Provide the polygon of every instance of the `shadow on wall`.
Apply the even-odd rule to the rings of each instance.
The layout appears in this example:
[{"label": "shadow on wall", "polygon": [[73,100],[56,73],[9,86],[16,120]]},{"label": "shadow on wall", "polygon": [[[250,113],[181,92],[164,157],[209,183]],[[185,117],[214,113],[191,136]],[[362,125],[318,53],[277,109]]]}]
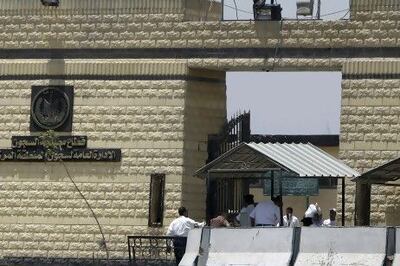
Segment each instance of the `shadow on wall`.
[{"label": "shadow on wall", "polygon": [[400,203],[395,204],[397,205],[392,206],[388,206],[386,209],[386,225],[389,226],[400,226]]}]

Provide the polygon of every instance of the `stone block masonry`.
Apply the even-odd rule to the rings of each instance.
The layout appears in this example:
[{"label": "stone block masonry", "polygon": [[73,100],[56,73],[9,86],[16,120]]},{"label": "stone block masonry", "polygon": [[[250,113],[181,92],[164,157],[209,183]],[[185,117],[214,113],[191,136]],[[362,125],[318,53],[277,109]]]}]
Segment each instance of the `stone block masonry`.
[{"label": "stone block masonry", "polygon": [[370,20],[364,21],[294,21],[272,22],[222,22],[218,21],[198,22],[188,21],[182,22],[179,17],[173,19],[160,13],[161,20],[154,20],[151,16],[118,14],[112,16],[103,14],[99,15],[80,14],[60,15],[56,12],[50,15],[37,14],[26,17],[22,13],[17,15],[13,12],[2,10],[0,21],[0,47],[4,49],[55,48],[119,48],[123,49],[128,48],[233,48],[276,47],[279,43],[280,47],[326,48],[359,47],[393,47],[399,45],[399,34],[397,20],[400,15],[400,11],[386,11],[387,15],[379,18],[379,22],[369,26]]},{"label": "stone block masonry", "polygon": [[[349,73],[358,74],[349,76],[363,75],[363,78],[351,79],[344,79],[342,83],[341,138],[341,157],[350,166],[362,172],[385,163],[400,156],[399,114],[400,94],[400,79],[391,77],[394,73],[398,73],[399,60],[391,59],[386,61],[377,59],[373,60],[348,63],[343,69],[345,77]],[[371,194],[371,223],[377,225],[397,225],[398,222],[393,222],[398,218],[396,211],[400,203],[396,187],[373,186]],[[350,205],[354,203],[355,187],[354,183],[349,183],[347,190],[352,195],[347,200]]]},{"label": "stone block masonry", "polygon": [[[207,135],[217,133],[225,119],[225,72],[214,75],[215,71],[199,72],[190,72],[186,66],[187,60],[166,60],[155,63],[151,60],[60,60],[55,62],[46,60],[8,60],[3,63],[0,97],[0,120],[2,124],[0,131],[0,142],[3,147],[9,147],[11,135],[29,135],[30,98],[31,86],[38,85],[64,84],[73,86],[75,94],[73,120],[73,135],[84,134],[88,136],[88,146],[93,148],[122,147],[122,163],[10,163],[3,162],[0,177],[0,226],[4,226],[7,238],[3,238],[0,255],[4,257],[87,258],[105,258],[105,251],[100,248],[101,236],[89,209],[68,178],[66,168],[91,206],[104,230],[111,259],[127,259],[126,235],[165,234],[165,228],[148,228],[150,185],[150,176],[154,173],[162,173],[166,175],[164,212],[164,225],[168,225],[175,216],[177,208],[184,204],[190,208],[192,217],[200,220],[204,217],[204,183],[192,177],[192,172],[207,159]],[[29,77],[48,77],[50,73],[67,79],[32,79]],[[186,116],[202,116],[208,121],[199,123],[197,119],[187,119]],[[97,78],[100,75],[109,75],[110,79]],[[203,100],[208,100],[208,108],[202,105]],[[10,79],[6,75],[14,75],[19,77]]]},{"label": "stone block masonry", "polygon": [[[125,241],[127,234],[146,234],[150,232],[160,234],[164,230],[158,229],[152,231],[147,228],[148,219],[149,183],[151,174],[157,172],[165,173],[167,177],[165,215],[166,220],[173,218],[181,200],[181,176],[183,172],[183,143],[182,138],[184,130],[184,97],[186,82],[181,80],[131,80],[109,81],[76,80],[66,82],[75,87],[74,134],[85,131],[89,139],[89,147],[107,147],[118,145],[123,149],[123,159],[121,163],[64,163],[74,180],[92,207],[102,225],[106,227],[108,245],[112,257],[127,258]],[[63,166],[57,163],[2,163],[0,199],[1,223],[4,227],[6,238],[2,238],[3,244],[0,252],[2,256],[65,257],[93,257],[93,252],[102,259],[105,255],[97,243],[101,237],[89,210],[69,179]],[[10,136],[29,134],[30,87],[35,84],[47,85],[50,81],[38,80],[36,81],[1,81],[1,120],[2,124],[0,136],[2,145],[9,145]],[[20,228],[14,233],[14,227]]]}]

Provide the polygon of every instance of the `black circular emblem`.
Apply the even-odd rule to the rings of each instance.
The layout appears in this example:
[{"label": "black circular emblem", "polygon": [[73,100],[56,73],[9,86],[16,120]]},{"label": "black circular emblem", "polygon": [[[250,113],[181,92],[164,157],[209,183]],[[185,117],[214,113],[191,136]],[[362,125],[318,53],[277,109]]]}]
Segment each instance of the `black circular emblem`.
[{"label": "black circular emblem", "polygon": [[66,93],[61,90],[57,88],[48,87],[43,89],[35,96],[33,100],[31,109],[32,117],[36,124],[42,128],[47,129],[56,129],[64,124],[70,114],[70,102],[68,97]]}]

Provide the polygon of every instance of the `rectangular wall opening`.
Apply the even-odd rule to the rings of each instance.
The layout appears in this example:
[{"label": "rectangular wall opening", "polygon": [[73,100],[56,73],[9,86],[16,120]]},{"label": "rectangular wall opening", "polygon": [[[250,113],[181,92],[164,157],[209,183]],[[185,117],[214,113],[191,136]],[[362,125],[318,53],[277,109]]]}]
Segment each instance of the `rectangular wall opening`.
[{"label": "rectangular wall opening", "polygon": [[165,179],[165,174],[152,174],[151,177],[150,191],[149,212],[149,216],[148,225],[151,227],[159,227],[163,226],[164,199]]},{"label": "rectangular wall opening", "polygon": [[[342,76],[341,72],[227,72],[227,115],[228,119],[244,112],[250,112],[250,142],[262,142],[311,143],[333,156],[337,158],[339,154],[340,116],[341,102],[341,84]],[[308,204],[318,202],[324,213],[324,217],[329,217],[329,209],[337,206],[338,183],[336,179],[320,178],[318,182],[318,192],[307,195],[288,195],[283,198],[285,208],[291,206],[298,216],[302,216]],[[261,201],[270,197],[265,191],[265,184],[260,180],[250,184],[250,193],[254,195],[256,201]]]}]

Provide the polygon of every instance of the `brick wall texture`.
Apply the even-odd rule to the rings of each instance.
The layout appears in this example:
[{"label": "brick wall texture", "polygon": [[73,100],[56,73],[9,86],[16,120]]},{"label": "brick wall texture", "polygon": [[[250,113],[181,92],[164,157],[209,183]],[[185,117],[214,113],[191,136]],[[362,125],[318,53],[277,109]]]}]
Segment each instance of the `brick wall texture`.
[{"label": "brick wall texture", "polygon": [[[166,173],[165,226],[176,216],[176,208],[182,204],[190,207],[193,218],[204,219],[205,199],[205,182],[192,177],[193,172],[204,164],[207,157],[207,136],[218,132],[225,120],[226,110],[225,70],[320,70],[343,71],[340,157],[350,166],[362,172],[399,156],[400,146],[399,124],[400,110],[400,60],[396,54],[391,58],[377,58],[342,56],[304,56],[300,53],[292,56],[266,57],[262,55],[247,57],[225,57],[153,59],[6,59],[0,59],[0,147],[10,147],[13,135],[29,135],[30,89],[32,85],[62,84],[75,86],[73,134],[87,135],[89,139],[88,147],[122,148],[123,158],[120,163],[1,163],[0,180],[0,256],[80,258],[104,257],[105,253],[98,243],[100,235],[93,217],[66,174],[67,169],[93,208],[103,228],[112,258],[127,258],[126,236],[137,234],[164,234],[165,228],[152,229],[147,227],[150,174],[155,173]],[[107,6],[105,2],[96,8],[90,8],[91,1],[63,0],[68,4],[58,9],[35,6],[26,10],[11,0],[1,0],[0,5],[0,49],[77,48],[270,48],[278,50],[282,48],[400,48],[400,8],[388,0],[376,5],[365,0],[354,1],[350,21],[285,21],[281,22],[207,21],[203,17],[197,21],[188,21],[184,18],[189,14],[180,1],[166,1],[164,5],[151,5],[143,7],[129,6],[128,2],[120,1],[122,7]],[[400,189],[374,186],[372,190],[371,218],[373,224],[390,224],[398,221]],[[354,201],[355,185],[346,179],[346,221],[352,222],[354,215]],[[88,4],[87,8],[74,9],[73,5]],[[63,75],[65,79],[48,79],[52,75]],[[74,79],[77,74],[85,78]],[[113,78],[100,79],[102,75]]]},{"label": "brick wall texture", "polygon": [[379,22],[371,20],[343,21],[287,21],[270,23],[252,22],[222,22],[218,21],[198,22],[188,21],[182,22],[182,17],[178,15],[162,14],[117,14],[113,15],[105,14],[72,14],[68,15],[53,13],[27,16],[23,14],[11,15],[12,11],[2,10],[0,18],[0,48],[145,48],[216,48],[239,47],[275,47],[279,44],[283,47],[319,47],[323,48],[332,47],[391,47],[399,45],[400,31],[398,27],[400,11],[380,11]]}]

